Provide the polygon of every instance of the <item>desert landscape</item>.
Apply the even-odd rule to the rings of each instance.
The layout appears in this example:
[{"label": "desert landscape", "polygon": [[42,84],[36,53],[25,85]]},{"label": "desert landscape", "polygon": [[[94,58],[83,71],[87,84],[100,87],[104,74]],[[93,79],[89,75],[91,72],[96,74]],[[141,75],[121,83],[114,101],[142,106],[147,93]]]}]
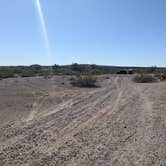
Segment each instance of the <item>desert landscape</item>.
[{"label": "desert landscape", "polygon": [[49,0],[20,0],[14,1],[0,0],[0,7],[0,106],[0,166],[166,166],[166,20],[166,0],[73,0],[67,1]]},{"label": "desert landscape", "polygon": [[73,87],[70,83],[71,76],[54,76],[51,78],[36,77],[22,78],[11,78],[0,80],[0,166],[43,166],[47,165],[54,166],[130,166],[166,166],[166,82],[145,83],[139,84],[132,81],[133,76],[123,75],[100,75],[97,80],[98,87],[92,88],[87,88]]}]

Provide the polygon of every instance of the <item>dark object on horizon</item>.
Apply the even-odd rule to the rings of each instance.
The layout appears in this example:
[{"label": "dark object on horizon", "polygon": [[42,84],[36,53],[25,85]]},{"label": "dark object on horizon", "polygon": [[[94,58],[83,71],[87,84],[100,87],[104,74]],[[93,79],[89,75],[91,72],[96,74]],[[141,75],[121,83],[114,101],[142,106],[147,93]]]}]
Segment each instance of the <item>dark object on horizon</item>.
[{"label": "dark object on horizon", "polygon": [[134,70],[132,69],[128,69],[128,74],[134,74]]},{"label": "dark object on horizon", "polygon": [[125,70],[121,70],[116,73],[118,74],[127,74],[127,71]]},{"label": "dark object on horizon", "polygon": [[134,74],[134,70],[132,69],[123,69],[125,70],[121,70],[116,73],[118,74]]}]

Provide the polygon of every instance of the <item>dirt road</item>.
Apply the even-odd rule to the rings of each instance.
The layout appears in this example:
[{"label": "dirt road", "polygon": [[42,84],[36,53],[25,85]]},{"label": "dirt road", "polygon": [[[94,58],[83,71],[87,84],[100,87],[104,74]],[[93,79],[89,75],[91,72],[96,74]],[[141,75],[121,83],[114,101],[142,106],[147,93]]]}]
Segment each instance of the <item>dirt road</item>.
[{"label": "dirt road", "polygon": [[[110,76],[110,80],[103,76],[99,78],[100,88],[92,88],[88,89],[72,88],[67,82],[68,78],[55,77],[53,80],[41,80],[41,78],[33,78],[28,80],[17,80],[17,85],[12,82],[7,85],[11,88],[13,85],[16,90],[22,85],[23,92],[26,97],[23,103],[30,104],[25,113],[20,113],[24,105],[20,108],[21,103],[13,102],[17,107],[11,106],[14,110],[4,105],[0,110],[1,119],[0,132],[0,165],[5,165],[15,166],[19,165],[32,166],[46,166],[44,165],[59,166],[109,166],[166,166],[166,83],[140,84],[136,84],[132,82],[130,77],[124,76]],[[0,82],[1,88],[0,93],[5,93],[7,97],[14,92],[10,92],[5,91],[6,86],[5,82]],[[16,96],[20,99],[22,94]],[[19,113],[15,108],[19,107]],[[6,114],[3,110],[8,109]],[[60,83],[65,81],[65,85]],[[3,96],[0,97],[6,101]],[[7,114],[11,114],[8,118]]]}]

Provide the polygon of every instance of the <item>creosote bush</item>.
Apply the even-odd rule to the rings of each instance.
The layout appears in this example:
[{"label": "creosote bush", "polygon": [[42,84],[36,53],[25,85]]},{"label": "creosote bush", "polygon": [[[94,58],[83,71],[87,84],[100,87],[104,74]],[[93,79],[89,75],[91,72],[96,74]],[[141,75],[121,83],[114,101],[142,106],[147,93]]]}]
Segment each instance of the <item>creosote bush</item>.
[{"label": "creosote bush", "polygon": [[97,87],[96,84],[97,78],[89,74],[90,75],[78,75],[74,77],[71,79],[71,83],[73,86],[82,87]]},{"label": "creosote bush", "polygon": [[140,74],[135,76],[134,75],[133,81],[137,83],[150,83],[158,81],[157,80],[153,75],[147,74]]}]

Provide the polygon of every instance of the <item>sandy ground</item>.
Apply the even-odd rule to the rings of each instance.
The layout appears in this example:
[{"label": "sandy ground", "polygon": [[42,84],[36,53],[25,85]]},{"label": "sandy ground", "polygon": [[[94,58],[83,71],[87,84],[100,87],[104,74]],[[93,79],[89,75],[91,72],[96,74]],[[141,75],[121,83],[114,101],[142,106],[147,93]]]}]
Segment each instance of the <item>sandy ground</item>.
[{"label": "sandy ground", "polygon": [[132,82],[131,77],[123,76],[109,76],[109,80],[104,76],[99,77],[99,82],[100,88],[72,88],[68,81],[70,77],[62,77],[58,76],[51,79],[45,79],[40,77],[32,78],[20,78],[1,80],[0,83],[0,166],[18,166],[22,165],[29,166],[87,166],[166,166],[166,83],[138,84]]}]

